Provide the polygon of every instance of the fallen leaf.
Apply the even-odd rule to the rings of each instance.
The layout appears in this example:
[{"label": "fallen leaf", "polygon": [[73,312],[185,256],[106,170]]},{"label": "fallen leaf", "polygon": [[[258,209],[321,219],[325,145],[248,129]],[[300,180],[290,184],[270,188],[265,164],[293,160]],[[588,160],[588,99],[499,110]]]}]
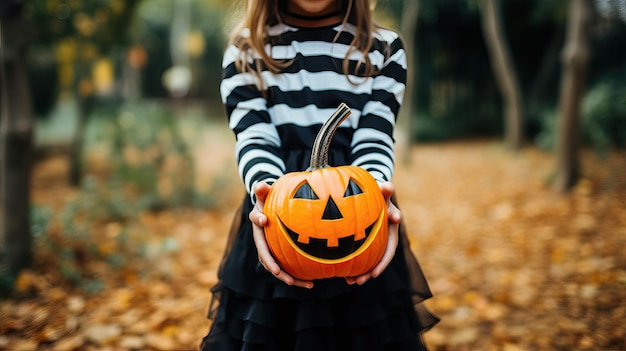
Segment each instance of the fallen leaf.
[{"label": "fallen leaf", "polygon": [[97,325],[93,325],[87,328],[84,333],[86,339],[99,345],[105,345],[111,343],[116,340],[120,337],[122,331],[120,327],[116,325],[98,324]]},{"label": "fallen leaf", "polygon": [[69,296],[67,300],[67,310],[74,314],[80,314],[84,311],[85,307],[85,300],[83,297],[79,296]]},{"label": "fallen leaf", "polygon": [[144,341],[146,345],[156,350],[165,351],[175,350],[180,347],[176,342],[171,336],[167,336],[153,333],[146,336]]},{"label": "fallen leaf", "polygon": [[455,331],[450,335],[448,340],[451,345],[456,345],[467,344],[472,342],[478,338],[479,333],[477,328],[473,327],[467,327]]},{"label": "fallen leaf", "polygon": [[12,338],[9,344],[9,350],[22,351],[35,350],[38,348],[39,344],[35,341],[31,339],[21,338]]},{"label": "fallen leaf", "polygon": [[76,336],[71,336],[63,338],[57,341],[54,345],[53,349],[56,351],[72,351],[80,349],[84,345],[84,341],[83,337],[79,335],[74,335]]},{"label": "fallen leaf", "polygon": [[120,341],[119,346],[123,348],[136,350],[143,349],[145,346],[144,339],[138,336],[123,336]]},{"label": "fallen leaf", "polygon": [[[622,350],[626,336],[623,323],[626,312],[626,263],[623,251],[626,234],[626,182],[623,152],[609,152],[602,160],[584,151],[581,158],[585,176],[571,194],[557,194],[547,187],[544,180],[553,166],[552,154],[528,146],[513,158],[492,141],[419,144],[409,155],[412,163],[397,165],[394,180],[410,243],[427,277],[434,297],[425,302],[443,321],[423,335],[434,350]],[[85,206],[71,214],[66,210],[77,200],[96,196],[68,186],[69,158],[59,154],[43,157],[34,164],[32,197],[35,206],[50,208],[52,215],[47,232],[42,234],[46,244],[36,246],[33,268],[22,273],[17,282],[21,297],[0,300],[0,349],[15,350],[15,345],[44,350],[195,350],[211,324],[206,314],[234,212],[244,195],[235,170],[223,180],[215,178],[226,168],[218,160],[234,161],[224,138],[230,131],[218,127],[193,150],[197,178],[205,184],[223,185],[229,194],[219,197],[219,207],[165,209],[161,211],[140,210],[137,216],[90,221]],[[85,150],[85,165],[98,168],[90,177],[97,179],[110,177],[110,155],[94,155],[94,150]],[[164,152],[156,146],[145,150],[126,151],[141,164],[153,163]],[[106,196],[124,195],[129,202],[138,198],[137,188],[120,185],[118,189],[102,190]],[[61,273],[61,263],[77,271],[80,286],[71,285]],[[64,231],[68,228],[88,228],[89,236],[68,236]],[[164,185],[168,192],[179,186],[176,179]],[[68,247],[70,255],[62,256],[57,247]],[[97,287],[86,290],[95,281]],[[167,167],[177,164],[170,160]],[[97,150],[106,153],[106,147]]]}]

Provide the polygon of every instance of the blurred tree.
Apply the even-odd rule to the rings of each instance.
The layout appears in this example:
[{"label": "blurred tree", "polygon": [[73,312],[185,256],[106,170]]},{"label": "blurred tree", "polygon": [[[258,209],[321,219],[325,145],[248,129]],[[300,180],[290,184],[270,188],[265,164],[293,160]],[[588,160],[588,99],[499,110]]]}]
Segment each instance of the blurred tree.
[{"label": "blurred tree", "polygon": [[491,66],[500,91],[504,99],[505,133],[505,141],[508,147],[513,150],[517,150],[522,147],[523,139],[523,130],[524,110],[520,85],[515,71],[515,67],[505,35],[502,23],[502,14],[500,8],[500,0],[483,0],[481,5],[482,25],[484,37],[491,61]]},{"label": "blurred tree", "polygon": [[398,128],[404,133],[402,141],[405,144],[401,146],[405,149],[402,161],[406,163],[410,160],[410,153],[406,151],[412,143],[412,126],[413,116],[417,114],[415,107],[414,90],[416,86],[415,81],[418,75],[417,68],[415,50],[416,52],[416,36],[419,14],[419,0],[404,1],[401,22],[401,33],[403,37],[405,48],[408,70],[405,95],[399,118],[401,128]]},{"label": "blurred tree", "polygon": [[190,57],[188,47],[186,47],[186,37],[189,33],[190,20],[192,12],[192,9],[190,0],[179,0],[172,4],[172,18],[169,37],[170,47],[170,53],[173,65],[167,70],[163,76],[163,82],[171,97],[183,97],[187,95],[191,87],[192,81],[192,73],[190,69]]},{"label": "blurred tree", "polygon": [[141,70],[145,65],[147,61],[147,54],[143,46],[139,44],[134,44],[127,49],[125,61],[123,65],[122,83],[123,87],[123,94],[126,100],[136,100],[140,98],[142,94],[141,89]]},{"label": "blurred tree", "polygon": [[[143,0],[137,10],[132,25],[133,41],[142,46],[148,59],[142,69],[141,86],[142,97],[147,98],[167,99],[173,96],[164,84],[164,80],[169,83],[175,83],[180,87],[185,83],[190,84],[188,91],[181,102],[188,103],[195,99],[200,99],[202,106],[214,105],[214,115],[222,116],[221,100],[219,96],[219,82],[221,75],[221,60],[228,28],[233,17],[227,10],[237,4],[224,1],[190,0],[173,2],[169,0]],[[185,67],[191,70],[191,82],[187,80],[189,71]],[[176,20],[182,16],[188,19]],[[172,69],[178,67],[183,69]]]},{"label": "blurred tree", "polygon": [[130,41],[129,27],[134,11],[141,0],[103,0],[99,1],[43,0],[32,0],[26,4],[26,13],[33,40],[33,46],[39,48],[53,48],[57,58],[59,82],[61,89],[72,94],[75,98],[78,106],[78,118],[75,136],[71,146],[71,158],[70,181],[73,185],[77,185],[81,179],[82,171],[81,157],[84,140],[85,129],[92,111],[96,95],[113,97],[117,93],[114,88],[115,63]]},{"label": "blurred tree", "polygon": [[529,74],[530,81],[527,85],[526,123],[526,127],[533,132],[533,124],[542,110],[548,107],[552,109],[557,99],[555,95],[554,99],[546,97],[556,94],[548,89],[554,88],[554,91],[558,91],[555,84],[558,84],[559,68],[559,61],[558,63],[559,52],[563,44],[565,18],[567,14],[567,0],[544,0],[535,4],[532,9],[529,18],[529,22],[533,25],[541,27],[543,32],[549,40],[543,45],[536,47],[541,54],[537,61],[535,70],[533,74]]},{"label": "blurred tree", "polygon": [[503,117],[497,88],[494,82],[482,33],[479,11],[476,1],[462,0],[421,0],[415,42],[419,49],[415,53],[416,70],[420,72],[415,79],[414,97],[417,104],[413,131],[419,141],[428,141],[479,135],[496,135],[502,133]]},{"label": "blurred tree", "polygon": [[25,57],[27,45],[24,25],[22,21],[22,2],[18,0],[4,1],[0,9],[0,129],[1,135],[0,158],[0,291],[8,286],[19,271],[29,266],[31,261],[30,203],[29,199],[30,177],[32,158],[32,135],[33,123]]},{"label": "blurred tree", "polygon": [[594,11],[592,0],[571,0],[569,7],[565,44],[561,53],[561,58],[564,70],[562,75],[559,105],[559,117],[557,129],[556,172],[554,187],[561,192],[567,191],[575,184],[580,174],[579,149],[580,140],[579,135],[580,103],[584,94],[585,81],[590,53],[589,39],[591,26],[592,15]]},{"label": "blurred tree", "polygon": [[[423,142],[463,137],[490,137],[506,135],[508,127],[503,116],[506,111],[506,96],[501,93],[487,45],[480,6],[486,0],[420,0],[413,43],[409,34],[402,33],[406,48],[412,44],[416,49],[409,65],[413,65],[414,88],[405,95],[405,107],[413,103],[410,126],[414,138]],[[563,67],[558,60],[564,42],[567,13],[571,0],[549,0],[535,1],[497,0],[503,20],[500,24],[514,61],[523,115],[520,128],[521,141],[531,140],[542,148],[551,149],[555,147],[556,107],[559,103],[559,90]],[[593,53],[589,59],[587,77],[590,88],[599,87],[597,93],[608,94],[609,90],[601,87],[620,85],[624,80],[626,69],[626,32],[626,8],[623,1],[595,0],[593,4],[599,16],[590,35],[590,49]],[[621,108],[605,108],[602,101],[616,101],[607,95],[601,98],[596,94],[594,103],[587,104],[596,111],[582,115],[585,126],[581,130],[582,142],[614,147],[626,144],[618,139],[622,133],[608,126],[622,125]],[[417,5],[414,1],[392,0],[379,0],[391,7],[393,16],[398,19],[409,14],[404,6]],[[609,111],[611,117],[603,113],[603,109]],[[405,123],[403,116],[398,123]],[[403,108],[402,114],[409,112]]]}]

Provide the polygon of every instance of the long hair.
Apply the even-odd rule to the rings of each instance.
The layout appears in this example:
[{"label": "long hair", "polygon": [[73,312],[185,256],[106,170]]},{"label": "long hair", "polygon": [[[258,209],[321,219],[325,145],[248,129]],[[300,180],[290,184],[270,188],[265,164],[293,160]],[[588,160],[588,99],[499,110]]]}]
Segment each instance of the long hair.
[{"label": "long hair", "polygon": [[[260,90],[264,90],[260,76],[263,66],[273,73],[278,73],[284,68],[289,67],[290,61],[275,60],[265,51],[265,46],[269,43],[267,29],[270,26],[281,23],[281,10],[286,8],[286,0],[245,0],[245,12],[244,17],[233,30],[229,42],[239,47],[240,55],[235,62],[237,69],[241,72],[251,72],[257,76]],[[356,27],[356,31],[342,64],[344,74],[348,77],[349,73],[349,57],[353,52],[358,51],[363,53],[363,61],[359,61],[355,68],[355,74],[363,65],[365,76],[369,77],[375,74],[375,70],[367,54],[373,42],[373,33],[376,26],[372,18],[372,7],[369,0],[339,0],[341,9],[344,14],[342,26],[350,23]],[[245,29],[249,31],[248,35],[242,34]],[[251,59],[252,52],[257,53],[255,57]]]}]

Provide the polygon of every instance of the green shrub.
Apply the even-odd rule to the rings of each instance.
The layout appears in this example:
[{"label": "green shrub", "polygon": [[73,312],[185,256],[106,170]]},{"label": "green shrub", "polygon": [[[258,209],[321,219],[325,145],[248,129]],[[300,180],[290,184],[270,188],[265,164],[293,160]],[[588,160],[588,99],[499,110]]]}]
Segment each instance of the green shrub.
[{"label": "green shrub", "polygon": [[[603,80],[591,87],[585,95],[581,103],[580,122],[580,135],[582,144],[591,146],[598,154],[603,154],[612,148],[626,148],[626,85],[614,80]],[[556,134],[558,115],[555,110],[549,109],[541,112],[541,121],[542,129],[536,137],[535,142],[537,146],[546,149],[553,149],[556,142]]]},{"label": "green shrub", "polygon": [[583,134],[586,140],[600,153],[605,153],[611,148],[622,148],[626,147],[626,85],[622,82],[611,81],[603,81],[593,86],[591,90],[587,93],[582,103],[582,120]]}]

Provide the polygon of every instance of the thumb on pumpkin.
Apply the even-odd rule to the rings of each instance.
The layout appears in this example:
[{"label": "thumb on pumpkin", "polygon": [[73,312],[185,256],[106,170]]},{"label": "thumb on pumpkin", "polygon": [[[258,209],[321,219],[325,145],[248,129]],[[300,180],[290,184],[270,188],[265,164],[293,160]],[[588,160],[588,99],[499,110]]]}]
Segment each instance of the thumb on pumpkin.
[{"label": "thumb on pumpkin", "polygon": [[263,212],[264,204],[265,200],[270,189],[270,187],[267,183],[263,182],[259,182],[253,186],[253,190],[255,195],[256,201],[252,211],[250,212],[249,217],[252,223],[260,227],[264,227],[267,223],[267,218]]},{"label": "thumb on pumpkin", "polygon": [[383,195],[387,204],[388,214],[388,218],[390,223],[396,224],[400,223],[401,219],[401,213],[399,209],[391,202],[391,197],[395,192],[395,188],[393,183],[387,181],[380,184],[380,188]]}]

